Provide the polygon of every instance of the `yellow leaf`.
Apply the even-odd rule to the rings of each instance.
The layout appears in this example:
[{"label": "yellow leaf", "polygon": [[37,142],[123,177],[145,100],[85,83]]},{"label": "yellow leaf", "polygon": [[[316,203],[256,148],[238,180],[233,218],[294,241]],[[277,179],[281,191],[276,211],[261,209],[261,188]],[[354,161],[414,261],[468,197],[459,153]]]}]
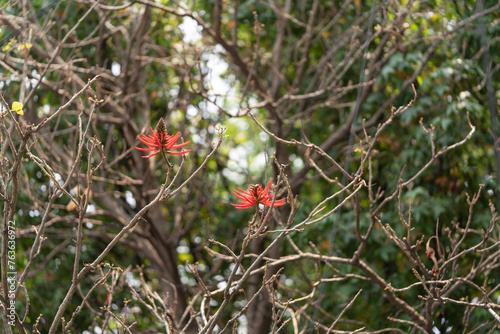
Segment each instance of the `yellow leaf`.
[{"label": "yellow leaf", "polygon": [[15,39],[13,38],[11,38],[7,44],[2,48],[2,52],[8,51],[15,42]]},{"label": "yellow leaf", "polygon": [[21,115],[23,115],[24,114],[23,109],[23,104],[17,101],[12,103],[12,110]]},{"label": "yellow leaf", "polygon": [[67,204],[66,209],[68,211],[72,211],[77,208],[77,205],[72,201],[71,201]]},{"label": "yellow leaf", "polygon": [[21,50],[27,49],[29,50],[32,46],[32,44],[30,43],[26,43],[22,44],[17,47],[18,49],[18,51],[23,51]]}]

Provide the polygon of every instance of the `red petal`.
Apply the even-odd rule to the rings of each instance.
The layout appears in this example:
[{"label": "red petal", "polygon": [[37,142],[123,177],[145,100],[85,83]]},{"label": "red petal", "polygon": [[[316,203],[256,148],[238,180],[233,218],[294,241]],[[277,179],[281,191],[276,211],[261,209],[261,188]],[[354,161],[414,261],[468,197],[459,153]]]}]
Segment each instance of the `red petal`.
[{"label": "red petal", "polygon": [[245,191],[240,188],[239,189],[238,188],[239,192],[245,195],[249,196],[253,198],[253,194],[252,196],[248,191]]},{"label": "red petal", "polygon": [[142,156],[142,158],[148,158],[154,156],[160,152],[161,151],[156,151],[158,152],[155,152],[147,156]]},{"label": "red petal", "polygon": [[[282,200],[276,200],[273,206],[274,207],[278,207],[284,205],[285,205],[285,199],[280,199]],[[270,201],[262,202],[260,203],[268,207],[271,207],[272,201],[271,199]]]},{"label": "red petal", "polygon": [[247,198],[254,199],[253,195],[248,192],[241,190],[243,189],[236,190],[237,189],[233,190],[233,194],[239,193],[238,194]]},{"label": "red petal", "polygon": [[154,148],[144,148],[134,147],[138,150],[143,151],[154,151],[158,149]]},{"label": "red petal", "polygon": [[235,191],[233,194],[238,198],[246,202],[255,204],[256,200],[251,197],[246,196],[242,194],[240,194]]},{"label": "red petal", "polygon": [[156,142],[154,141],[152,141],[145,136],[142,137],[144,138],[138,137],[138,138],[141,142],[148,146],[152,147],[156,147]]},{"label": "red petal", "polygon": [[168,152],[169,154],[176,155],[180,155],[185,154],[190,152],[192,150],[186,150],[188,151],[174,152]]},{"label": "red petal", "polygon": [[161,142],[159,136],[158,138],[158,134],[153,131],[151,127],[150,126],[150,130],[152,134],[152,135],[151,139],[155,139],[154,140],[158,148],[162,147],[161,146]]},{"label": "red petal", "polygon": [[166,137],[168,138],[166,144],[164,145],[168,148],[167,149],[173,148],[172,147],[178,139],[178,138],[180,134],[180,132],[175,135],[176,136],[171,136],[170,138]]},{"label": "red petal", "polygon": [[286,199],[282,199],[275,201],[274,206],[281,206],[286,204]]},{"label": "red petal", "polygon": [[267,196],[268,193],[271,185],[272,183],[272,178],[271,178],[268,184],[262,193],[263,196]]},{"label": "red petal", "polygon": [[254,205],[244,204],[243,205],[233,204],[231,202],[231,205],[238,209],[246,209],[251,207]]},{"label": "red petal", "polygon": [[262,198],[261,198],[260,202],[265,202],[272,201],[272,199],[273,195],[268,195],[266,196]]},{"label": "red petal", "polygon": [[175,149],[183,147],[191,142],[189,141],[187,142],[171,146],[169,149]]}]

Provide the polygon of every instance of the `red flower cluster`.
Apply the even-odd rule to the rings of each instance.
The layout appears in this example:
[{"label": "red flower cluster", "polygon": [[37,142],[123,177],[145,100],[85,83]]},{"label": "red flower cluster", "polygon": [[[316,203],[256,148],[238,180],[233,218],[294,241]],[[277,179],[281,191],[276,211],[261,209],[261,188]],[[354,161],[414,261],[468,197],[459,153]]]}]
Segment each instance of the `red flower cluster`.
[{"label": "red flower cluster", "polygon": [[[180,132],[173,136],[168,135],[164,120],[160,118],[155,132],[151,127],[150,130],[152,135],[147,136],[143,134],[138,135],[139,140],[149,148],[134,147],[138,150],[141,151],[153,152],[147,156],[143,156],[143,158],[148,158],[156,155],[161,152],[176,155],[181,155],[190,152],[191,150],[177,152],[173,152],[169,150],[181,148],[187,145],[190,141],[179,144],[175,144],[180,136]],[[277,207],[285,205],[285,199],[276,200],[273,205],[273,196],[275,195],[269,193],[272,182],[271,178],[264,190],[261,184],[249,186],[248,192],[240,189],[233,192],[236,197],[240,199],[239,204],[230,204],[239,209],[246,209],[261,204],[268,207]]]},{"label": "red flower cluster", "polygon": [[[272,179],[270,179],[269,183],[263,191],[262,185],[253,185],[249,187],[248,192],[240,189],[233,192],[236,197],[240,199],[239,204],[230,204],[239,209],[246,209],[259,204],[259,203],[271,208],[272,203],[272,199],[273,195],[269,193],[270,187],[272,183]],[[285,204],[285,199],[275,200],[273,207],[281,206]]]},{"label": "red flower cluster", "polygon": [[180,132],[173,136],[168,135],[165,126],[163,119],[161,119],[157,127],[156,132],[150,128],[152,135],[147,136],[143,134],[138,135],[138,139],[150,148],[144,148],[134,147],[138,150],[143,151],[155,151],[151,154],[143,157],[144,158],[148,158],[154,156],[162,151],[174,155],[180,155],[185,154],[191,151],[191,150],[182,151],[178,152],[172,152],[167,150],[175,149],[183,147],[189,143],[189,141],[181,144],[175,144],[179,137]]}]

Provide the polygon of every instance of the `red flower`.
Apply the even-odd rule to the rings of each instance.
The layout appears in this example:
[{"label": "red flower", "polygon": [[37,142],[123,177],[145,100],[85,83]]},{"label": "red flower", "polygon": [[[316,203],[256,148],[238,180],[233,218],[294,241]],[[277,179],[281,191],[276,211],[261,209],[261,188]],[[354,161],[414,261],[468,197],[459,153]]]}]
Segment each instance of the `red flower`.
[{"label": "red flower", "polygon": [[180,155],[185,154],[191,151],[191,150],[176,152],[172,152],[167,150],[175,149],[183,147],[189,143],[189,141],[181,144],[175,144],[179,137],[180,132],[173,136],[168,135],[165,126],[163,119],[160,120],[156,129],[156,132],[150,128],[152,135],[147,136],[143,134],[138,135],[138,139],[150,148],[144,148],[134,147],[141,151],[155,151],[151,154],[143,157],[144,158],[148,158],[154,156],[162,151],[174,155]]},{"label": "red flower", "polygon": [[[240,199],[239,204],[230,204],[239,209],[246,209],[259,204],[259,203],[271,208],[273,194],[269,194],[270,187],[272,183],[272,179],[270,179],[269,183],[263,191],[262,189],[262,185],[253,185],[249,187],[248,192],[240,189],[233,192],[236,197]],[[281,206],[285,204],[285,199],[275,200],[273,207]]]}]

